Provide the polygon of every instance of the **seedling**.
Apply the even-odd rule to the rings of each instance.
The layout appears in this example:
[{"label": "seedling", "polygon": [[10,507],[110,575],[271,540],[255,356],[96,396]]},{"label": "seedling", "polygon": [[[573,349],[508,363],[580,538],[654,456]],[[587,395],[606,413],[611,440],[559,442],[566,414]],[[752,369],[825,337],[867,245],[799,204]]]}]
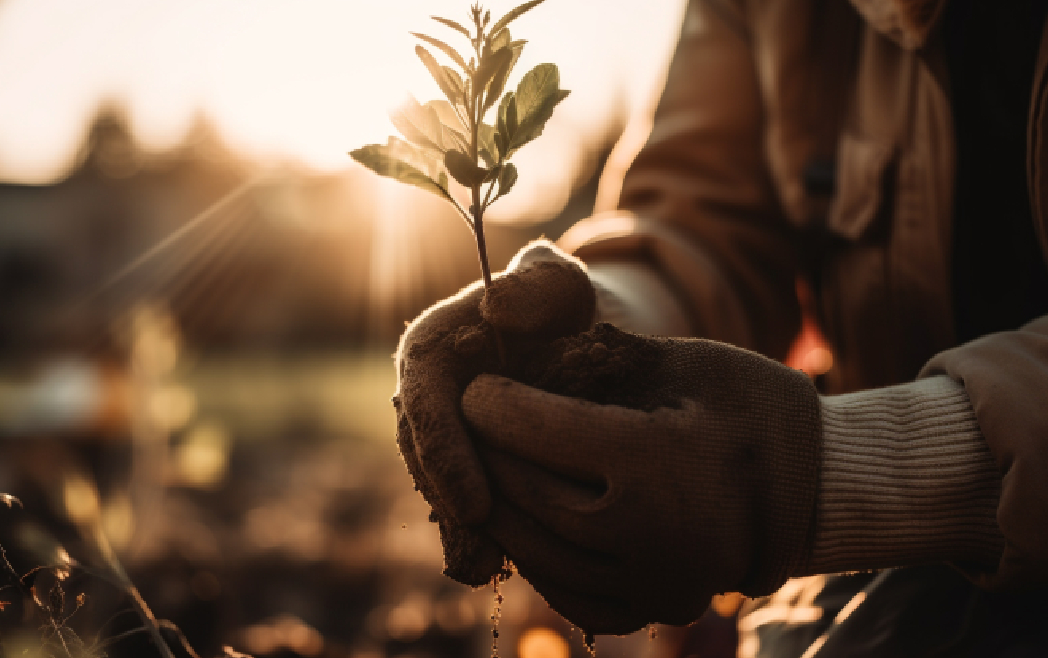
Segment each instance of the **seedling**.
[{"label": "seedling", "polygon": [[[442,65],[421,43],[414,49],[447,99],[420,103],[410,96],[405,105],[390,114],[392,122],[405,139],[391,136],[386,144],[369,144],[349,153],[357,162],[380,174],[434,193],[452,204],[475,235],[484,285],[491,286],[491,274],[485,242],[483,219],[487,207],[511,191],[519,175],[515,166],[507,160],[518,150],[539,136],[557,104],[570,93],[559,88],[559,69],[552,63],[539,64],[523,76],[515,91],[502,92],[526,42],[512,39],[508,24],[545,0],[532,0],[514,8],[489,27],[491,14],[475,3],[471,8],[473,31],[452,20],[434,16],[434,20],[469,40],[473,52],[467,58],[444,41],[417,32],[412,35],[446,55],[455,66]],[[449,176],[472,193],[468,210],[455,198],[449,187]],[[494,108],[497,114],[494,124],[484,123],[485,115]]]}]

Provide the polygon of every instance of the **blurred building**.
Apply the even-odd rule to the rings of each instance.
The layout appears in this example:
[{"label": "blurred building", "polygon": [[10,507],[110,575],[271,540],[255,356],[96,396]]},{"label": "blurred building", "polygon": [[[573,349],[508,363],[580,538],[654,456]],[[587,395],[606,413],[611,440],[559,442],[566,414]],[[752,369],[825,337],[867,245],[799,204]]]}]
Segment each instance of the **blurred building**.
[{"label": "blurred building", "polygon": [[330,253],[331,240],[318,240],[316,232],[303,230],[300,217],[335,212],[346,201],[343,177],[314,175],[288,169],[251,188],[115,281],[116,275],[250,177],[258,170],[230,153],[202,118],[179,147],[164,153],[148,153],[138,148],[119,109],[103,109],[91,127],[76,166],[63,181],[41,186],[0,184],[0,300],[7,320],[0,325],[0,352],[95,348],[109,340],[113,323],[136,302],[161,299],[173,309],[186,333],[204,343],[234,343],[307,341],[328,336],[360,337],[362,329],[361,281],[367,270],[346,271],[345,246],[358,245],[360,261],[366,261],[367,223],[339,221],[338,253]]},{"label": "blurred building", "polygon": [[[0,355],[104,348],[114,340],[113,328],[135,303],[161,301],[170,308],[189,343],[206,347],[283,349],[394,341],[407,319],[478,276],[471,236],[438,200],[407,192],[392,212],[441,216],[414,223],[393,238],[394,261],[376,269],[375,225],[381,220],[387,183],[356,167],[342,174],[322,175],[294,165],[264,167],[245,161],[226,148],[204,118],[199,119],[180,145],[164,153],[149,152],[136,145],[121,109],[111,105],[103,108],[92,122],[76,164],[65,178],[49,185],[0,184],[0,301],[6,320],[0,324]],[[493,226],[489,229],[491,258],[497,268],[529,239],[544,234],[555,238],[573,221],[591,212],[595,188],[594,172],[585,172],[591,180],[579,190],[559,218],[524,228]]]}]

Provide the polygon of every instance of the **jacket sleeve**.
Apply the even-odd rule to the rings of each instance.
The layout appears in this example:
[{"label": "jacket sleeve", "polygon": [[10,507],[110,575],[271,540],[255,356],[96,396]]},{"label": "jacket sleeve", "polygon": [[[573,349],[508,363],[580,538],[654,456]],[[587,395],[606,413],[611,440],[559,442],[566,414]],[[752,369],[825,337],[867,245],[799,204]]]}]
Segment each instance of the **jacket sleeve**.
[{"label": "jacket sleeve", "polygon": [[979,425],[1002,476],[1001,494],[997,508],[997,522],[1006,542],[995,573],[972,575],[977,583],[988,588],[1018,588],[1048,581],[1048,315],[1015,331],[992,334],[936,355],[922,370],[921,377],[945,374],[962,383],[969,397]]},{"label": "jacket sleeve", "polygon": [[798,263],[795,235],[778,201],[765,156],[765,117],[744,9],[732,0],[692,0],[687,9],[680,39],[670,67],[665,88],[654,117],[651,135],[625,176],[617,211],[582,221],[561,238],[561,245],[587,262],[638,260],[650,263],[679,298],[697,335],[735,344],[783,359],[800,325],[800,311],[794,290]]}]

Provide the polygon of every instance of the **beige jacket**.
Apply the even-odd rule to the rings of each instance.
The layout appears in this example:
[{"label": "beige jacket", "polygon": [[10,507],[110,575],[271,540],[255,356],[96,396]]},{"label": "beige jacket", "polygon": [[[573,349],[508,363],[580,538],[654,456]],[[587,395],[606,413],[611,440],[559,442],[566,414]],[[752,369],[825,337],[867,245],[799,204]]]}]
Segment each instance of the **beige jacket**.
[{"label": "beige jacket", "polygon": [[[561,245],[588,261],[645,260],[655,268],[688,310],[695,333],[783,358],[799,329],[801,313],[795,290],[797,276],[818,282],[817,315],[836,358],[826,378],[826,392],[843,392],[909,381],[930,373],[945,373],[963,383],[1004,479],[998,521],[1007,543],[997,575],[984,579],[987,586],[1048,581],[1048,317],[1016,330],[957,346],[952,327],[950,268],[952,210],[955,155],[944,56],[936,21],[944,3],[937,0],[705,0],[692,0],[648,141],[623,179],[619,211],[585,220],[562,237]],[[1048,39],[1041,40],[1029,123],[1028,184],[1037,235],[1048,255]],[[824,181],[825,164],[836,162],[835,184]]]}]

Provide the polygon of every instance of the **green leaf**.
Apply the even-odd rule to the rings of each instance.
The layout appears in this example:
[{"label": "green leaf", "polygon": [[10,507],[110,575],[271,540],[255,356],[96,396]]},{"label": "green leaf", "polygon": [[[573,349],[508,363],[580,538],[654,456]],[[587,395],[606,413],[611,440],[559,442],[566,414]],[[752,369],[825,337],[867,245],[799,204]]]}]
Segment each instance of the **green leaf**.
[{"label": "green leaf", "polygon": [[548,97],[544,103],[525,118],[521,123],[509,147],[509,152],[514,152],[541,135],[546,123],[552,115],[556,106],[571,93],[566,90],[557,90],[552,96]]},{"label": "green leaf", "polygon": [[499,188],[498,197],[504,196],[511,190],[518,178],[518,173],[516,167],[511,163],[505,163],[502,168],[499,175]]},{"label": "green leaf", "polygon": [[442,127],[442,142],[445,148],[456,148],[463,151],[468,150],[469,141],[466,135],[467,130],[460,115],[450,103],[444,100],[435,100],[426,102],[424,107],[432,109],[437,115]]},{"label": "green leaf", "polygon": [[502,132],[496,130],[494,137],[495,144],[497,149],[500,154],[506,152],[508,143]]},{"label": "green leaf", "polygon": [[478,150],[481,156],[489,167],[494,166],[499,160],[499,155],[500,151],[496,144],[495,137],[496,131],[494,127],[484,123],[478,125]]},{"label": "green leaf", "polygon": [[448,148],[455,148],[459,150],[467,150],[469,147],[469,140],[465,135],[446,125],[442,125],[443,130],[444,142]]},{"label": "green leaf", "polygon": [[503,29],[489,39],[489,43],[490,51],[494,52],[510,45],[511,41],[512,41],[509,29]]},{"label": "green leaf", "polygon": [[450,67],[446,66],[442,67],[445,74],[450,82],[452,87],[459,96],[464,99],[466,88],[462,78],[457,71]]},{"label": "green leaf", "polygon": [[[488,88],[483,107],[485,112],[492,107],[499,98],[504,90],[505,84],[514,66],[522,53],[524,41],[514,42],[509,44],[498,52],[508,49],[511,54],[510,58],[504,64],[494,75]],[[505,34],[509,30],[503,30]],[[520,45],[515,47],[514,43]]]},{"label": "green leaf", "polygon": [[531,0],[511,10],[494,24],[490,30],[491,34],[498,34],[499,31],[521,15],[545,0]]},{"label": "green leaf", "polygon": [[460,24],[452,20],[435,16],[431,16],[432,19],[458,31],[468,38],[471,38],[470,32]]},{"label": "green leaf", "polygon": [[547,63],[538,65],[523,76],[517,87],[516,96],[518,115],[522,121],[549,96],[559,88],[559,71],[556,65]]},{"label": "green leaf", "polygon": [[514,152],[527,143],[541,135],[544,126],[551,116],[555,108],[570,92],[559,89],[559,72],[555,64],[540,64],[526,74],[519,84],[514,98],[519,124],[515,129],[510,121],[509,108],[507,108],[507,126],[513,136],[508,147],[508,152]]},{"label": "green leaf", "polygon": [[496,165],[489,169],[488,169],[485,177],[484,184],[492,181],[497,180],[502,170],[502,165]]},{"label": "green leaf", "polygon": [[444,163],[448,171],[454,179],[467,188],[471,188],[482,183],[487,175],[487,170],[475,164],[473,160],[466,154],[455,150],[449,150],[444,157]]},{"label": "green leaf", "polygon": [[502,97],[498,111],[499,120],[504,122],[509,102],[512,100],[515,95],[515,91],[509,91]]},{"label": "green leaf", "polygon": [[[462,80],[452,69],[440,65],[434,57],[422,45],[416,45],[415,51],[434,79],[438,86],[452,104],[462,104]],[[455,76],[449,75],[449,71]]]},{"label": "green leaf", "polygon": [[[379,175],[392,178],[400,182],[418,187],[448,200],[452,199],[447,189],[447,176],[442,167],[435,180],[426,172],[418,167],[416,162],[406,161],[404,156],[408,155],[407,160],[414,160],[418,154],[407,151],[402,147],[411,147],[407,144],[391,137],[388,145],[370,144],[350,152],[351,158]],[[430,164],[440,164],[431,161]]]},{"label": "green leaf", "polygon": [[439,99],[426,102],[425,107],[431,108],[437,113],[438,117],[444,125],[455,130],[457,132],[464,134],[467,130],[461,116],[454,107],[448,101]]},{"label": "green leaf", "polygon": [[485,38],[482,53],[482,57],[489,57],[495,52],[505,47],[509,46],[512,40],[508,29],[503,29],[496,35],[490,35]]},{"label": "green leaf", "polygon": [[421,106],[413,96],[409,96],[402,105],[390,112],[390,120],[396,128],[407,140],[420,147],[443,152],[453,145],[445,142],[444,135],[444,127],[436,109],[430,106]]},{"label": "green leaf", "polygon": [[506,122],[508,134],[515,135],[519,127],[518,114],[516,95],[515,95],[510,98],[506,111]]},{"label": "green leaf", "polygon": [[419,148],[394,136],[390,136],[387,140],[386,148],[391,155],[415,167],[431,178],[438,177],[444,170],[442,154],[436,153]]},{"label": "green leaf", "polygon": [[[508,91],[502,98],[497,113],[497,130],[508,146],[513,134],[509,131],[507,120],[508,105],[512,102],[515,95],[514,91]],[[507,149],[500,146],[500,152],[504,154],[507,153]]]},{"label": "green leaf", "polygon": [[490,81],[503,69],[508,67],[513,58],[512,50],[508,48],[504,48],[493,53],[491,56],[483,58],[474,77],[474,94],[478,94],[485,89]]},{"label": "green leaf", "polygon": [[422,40],[439,49],[446,54],[465,71],[467,70],[467,64],[458,52],[447,43],[420,33],[412,32],[412,35]]}]

